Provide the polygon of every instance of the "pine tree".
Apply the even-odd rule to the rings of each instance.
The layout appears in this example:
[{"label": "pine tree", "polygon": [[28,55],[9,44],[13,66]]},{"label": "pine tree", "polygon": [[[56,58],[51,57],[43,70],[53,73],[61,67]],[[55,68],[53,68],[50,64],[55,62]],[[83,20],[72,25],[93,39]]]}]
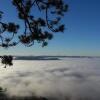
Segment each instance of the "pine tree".
[{"label": "pine tree", "polygon": [[[66,12],[68,11],[68,5],[62,0],[12,0],[11,2],[13,7],[14,6],[17,11],[18,19],[22,20],[23,22],[23,33],[22,33],[18,35],[18,30],[20,30],[20,23],[19,25],[14,22],[6,22],[8,23],[2,22],[3,17],[1,16],[5,13],[2,11],[0,11],[0,47],[7,48],[18,45],[20,43],[21,43],[26,46],[29,47],[34,45],[34,41],[38,41],[36,42],[41,43],[42,47],[47,46],[48,44],[48,40],[51,40],[53,37],[53,33],[62,32],[64,32],[65,27],[64,24],[61,23],[61,20],[65,13]],[[13,57],[11,56],[3,56],[1,61],[4,65],[5,63],[5,67],[6,69],[6,65],[12,65],[12,61]],[[38,11],[42,13],[43,13],[44,16],[35,17],[36,13],[34,9],[34,8],[38,8]],[[10,37],[6,37],[6,35],[4,35],[9,33],[10,35]],[[17,39],[17,40],[15,39],[16,37]]]}]

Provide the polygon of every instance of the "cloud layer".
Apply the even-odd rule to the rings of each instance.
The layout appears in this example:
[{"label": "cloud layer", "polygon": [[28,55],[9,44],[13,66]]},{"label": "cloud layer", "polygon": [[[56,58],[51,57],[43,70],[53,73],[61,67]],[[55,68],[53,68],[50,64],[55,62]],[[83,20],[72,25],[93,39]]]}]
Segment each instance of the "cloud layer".
[{"label": "cloud layer", "polygon": [[61,60],[55,61],[19,61],[14,61],[14,66],[9,68],[5,69],[1,67],[0,70],[0,86],[7,88],[8,91],[7,91],[9,95],[24,96],[34,95],[39,96],[45,96],[52,100],[66,100],[66,98],[71,98],[71,100],[81,100],[79,99],[86,100],[100,100],[100,59],[90,59],[86,58],[82,59],[69,58]]}]

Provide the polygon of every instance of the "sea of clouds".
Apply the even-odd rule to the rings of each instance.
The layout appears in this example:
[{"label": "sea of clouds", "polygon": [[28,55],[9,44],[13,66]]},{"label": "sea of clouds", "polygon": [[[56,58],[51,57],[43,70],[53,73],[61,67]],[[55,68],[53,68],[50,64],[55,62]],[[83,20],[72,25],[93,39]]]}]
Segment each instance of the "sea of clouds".
[{"label": "sea of clouds", "polygon": [[0,70],[0,86],[4,88],[7,88],[7,93],[12,96],[14,95],[17,96],[30,96],[30,95],[47,97],[50,100],[67,100],[67,98],[71,98],[68,100],[100,100],[100,58],[63,58],[65,59],[57,60],[46,60],[48,61],[40,60],[16,60],[14,61],[14,65],[11,67],[3,68],[2,64]]}]

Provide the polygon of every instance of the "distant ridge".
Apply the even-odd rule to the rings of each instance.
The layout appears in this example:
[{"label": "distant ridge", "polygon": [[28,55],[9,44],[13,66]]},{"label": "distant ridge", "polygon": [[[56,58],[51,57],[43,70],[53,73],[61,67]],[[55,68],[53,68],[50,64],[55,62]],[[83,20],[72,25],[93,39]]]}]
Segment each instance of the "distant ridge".
[{"label": "distant ridge", "polygon": [[61,58],[100,58],[100,57],[92,56],[14,56],[14,59],[17,60],[61,60]]}]

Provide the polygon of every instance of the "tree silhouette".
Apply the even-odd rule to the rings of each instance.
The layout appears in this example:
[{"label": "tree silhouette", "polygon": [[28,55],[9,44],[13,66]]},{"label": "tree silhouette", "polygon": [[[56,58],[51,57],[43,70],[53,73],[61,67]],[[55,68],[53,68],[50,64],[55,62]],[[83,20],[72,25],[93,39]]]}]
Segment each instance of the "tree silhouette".
[{"label": "tree silhouette", "polygon": [[[16,9],[18,14],[18,19],[22,20],[23,22],[23,33],[18,34],[18,30],[20,30],[20,24],[18,25],[14,22],[6,22],[8,23],[2,22],[3,17],[1,16],[5,13],[2,11],[0,11],[0,47],[7,48],[18,45],[20,43],[28,47],[33,46],[35,41],[42,44],[42,48],[43,47],[48,45],[48,40],[51,40],[53,37],[53,33],[59,32],[63,32],[65,28],[64,24],[61,23],[61,20],[65,13],[66,12],[68,11],[68,5],[62,0],[11,0],[12,6],[15,6]],[[1,62],[6,65],[12,65],[12,56],[3,56]],[[36,17],[34,16],[38,13],[34,11],[37,7],[39,9],[37,10],[43,14],[43,16]],[[7,35],[4,34],[9,34],[9,38]]]}]

